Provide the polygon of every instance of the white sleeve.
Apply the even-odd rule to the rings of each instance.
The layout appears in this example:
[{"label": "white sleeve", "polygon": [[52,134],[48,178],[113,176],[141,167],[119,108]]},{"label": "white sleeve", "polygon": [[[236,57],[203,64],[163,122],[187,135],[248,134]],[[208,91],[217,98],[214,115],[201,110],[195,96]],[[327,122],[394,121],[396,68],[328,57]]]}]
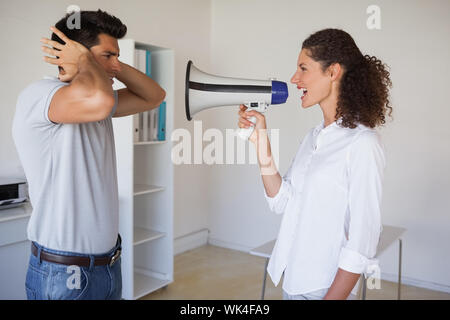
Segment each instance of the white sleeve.
[{"label": "white sleeve", "polygon": [[348,156],[349,192],[349,209],[350,217],[348,233],[348,243],[342,248],[338,264],[340,268],[353,273],[367,273],[368,269],[378,264],[377,259],[374,259],[382,227],[380,211],[382,192],[382,185],[383,173],[385,165],[385,158],[382,144],[378,135],[375,130],[365,130],[357,137],[350,147]]},{"label": "white sleeve", "polygon": [[53,87],[44,98],[44,111],[43,115],[45,119],[48,123],[54,124],[58,124],[50,120],[49,115],[48,117],[49,109],[50,105],[53,98],[53,97],[58,90],[66,85],[67,84],[55,82],[57,83],[54,85],[54,89]]},{"label": "white sleeve", "polygon": [[282,177],[282,182],[279,190],[277,194],[273,197],[269,197],[264,188],[264,194],[268,203],[270,210],[278,214],[279,214],[283,213],[287,205],[288,201],[292,198],[293,190],[292,186],[289,179],[285,177]]},{"label": "white sleeve", "polygon": [[56,92],[61,88],[68,84],[58,80],[50,79],[42,79],[31,84],[22,90],[18,98],[16,108],[22,116],[24,123],[30,127],[36,128],[49,127],[49,125],[56,124],[49,119],[48,114],[51,102]]}]

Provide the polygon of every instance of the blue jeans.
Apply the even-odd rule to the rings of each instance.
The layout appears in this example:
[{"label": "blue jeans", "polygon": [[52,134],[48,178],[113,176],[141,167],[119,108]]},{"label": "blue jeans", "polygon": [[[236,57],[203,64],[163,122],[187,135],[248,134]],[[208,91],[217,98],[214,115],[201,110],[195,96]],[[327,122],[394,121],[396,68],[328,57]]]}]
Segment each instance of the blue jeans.
[{"label": "blue jeans", "polygon": [[[117,259],[112,266],[106,265],[94,266],[94,259],[97,257],[113,256],[115,251],[121,246],[119,242],[107,253],[100,255],[92,255],[53,250],[44,247],[33,241],[38,249],[38,255],[37,257],[31,253],[25,282],[27,297],[28,300],[117,300],[121,299],[122,291],[121,258]],[[76,266],[71,266],[44,261],[40,259],[40,255],[41,251],[62,255],[81,256],[90,257],[90,267]]]}]

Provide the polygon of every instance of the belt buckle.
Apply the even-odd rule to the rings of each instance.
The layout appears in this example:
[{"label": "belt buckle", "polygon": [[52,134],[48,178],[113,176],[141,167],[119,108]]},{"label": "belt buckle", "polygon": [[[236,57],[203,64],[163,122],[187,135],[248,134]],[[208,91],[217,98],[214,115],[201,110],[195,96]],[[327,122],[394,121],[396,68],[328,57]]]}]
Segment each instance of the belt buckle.
[{"label": "belt buckle", "polygon": [[115,265],[114,264],[119,257],[120,257],[121,253],[121,249],[117,249],[115,253],[111,259],[110,264],[109,262],[109,266]]}]

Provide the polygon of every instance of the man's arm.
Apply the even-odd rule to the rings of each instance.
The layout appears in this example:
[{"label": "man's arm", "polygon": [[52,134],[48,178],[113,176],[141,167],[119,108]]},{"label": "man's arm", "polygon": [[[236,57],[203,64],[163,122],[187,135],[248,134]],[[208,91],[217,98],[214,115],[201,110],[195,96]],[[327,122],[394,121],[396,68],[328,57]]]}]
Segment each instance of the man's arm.
[{"label": "man's arm", "polygon": [[55,27],[51,27],[51,30],[61,38],[65,43],[64,45],[46,38],[41,39],[41,42],[54,48],[43,46],[41,50],[58,58],[53,58],[44,55],[44,60],[49,63],[56,65],[64,69],[65,74],[60,76],[60,81],[70,81],[70,85],[60,88],[54,95],[50,103],[48,114],[50,120],[56,123],[79,123],[96,121],[104,119],[110,114],[115,102],[112,88],[107,74],[95,60],[89,50],[79,43],[71,40]]},{"label": "man's arm", "polygon": [[342,269],[338,267],[338,272],[337,272],[334,280],[327,293],[322,300],[345,300],[350,294],[352,290],[356,284],[360,276],[360,274],[349,272]]},{"label": "man's arm", "polygon": [[166,93],[156,82],[146,75],[138,70],[124,63],[120,62],[121,70],[116,76],[118,80],[125,84],[127,88],[118,90],[118,105],[114,117],[121,117],[146,111],[158,107],[164,100]]},{"label": "man's arm", "polygon": [[56,123],[81,123],[97,121],[104,119],[110,114],[115,103],[113,92],[109,79],[104,70],[98,64],[90,54],[80,57],[79,63],[79,71],[68,86],[63,87],[56,92],[51,101],[48,115],[50,120]]}]

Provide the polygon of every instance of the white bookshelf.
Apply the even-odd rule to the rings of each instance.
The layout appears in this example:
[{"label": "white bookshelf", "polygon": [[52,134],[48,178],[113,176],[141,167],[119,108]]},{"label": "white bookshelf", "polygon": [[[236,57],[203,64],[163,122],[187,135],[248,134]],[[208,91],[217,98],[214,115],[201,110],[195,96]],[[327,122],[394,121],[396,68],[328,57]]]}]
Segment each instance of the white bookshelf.
[{"label": "white bookshelf", "polygon": [[142,145],[160,144],[166,143],[166,141],[144,141],[140,142],[134,142],[134,144],[135,146]]},{"label": "white bookshelf", "polygon": [[[129,39],[121,39],[119,43],[121,61],[136,67],[134,49],[146,49],[151,51],[152,77],[166,92],[166,141],[145,141],[137,142],[133,141],[133,116],[113,118],[116,149],[119,196],[119,213],[120,217],[119,228],[122,239],[122,295],[124,299],[137,299],[165,286],[173,281],[173,165],[171,159],[172,144],[170,138],[173,129],[174,91],[174,55],[173,50],[139,42]],[[123,84],[116,80],[114,85],[114,89],[124,88]]]},{"label": "white bookshelf", "polygon": [[163,191],[164,189],[164,187],[151,185],[139,184],[134,184],[134,196],[152,193],[154,192]]}]

